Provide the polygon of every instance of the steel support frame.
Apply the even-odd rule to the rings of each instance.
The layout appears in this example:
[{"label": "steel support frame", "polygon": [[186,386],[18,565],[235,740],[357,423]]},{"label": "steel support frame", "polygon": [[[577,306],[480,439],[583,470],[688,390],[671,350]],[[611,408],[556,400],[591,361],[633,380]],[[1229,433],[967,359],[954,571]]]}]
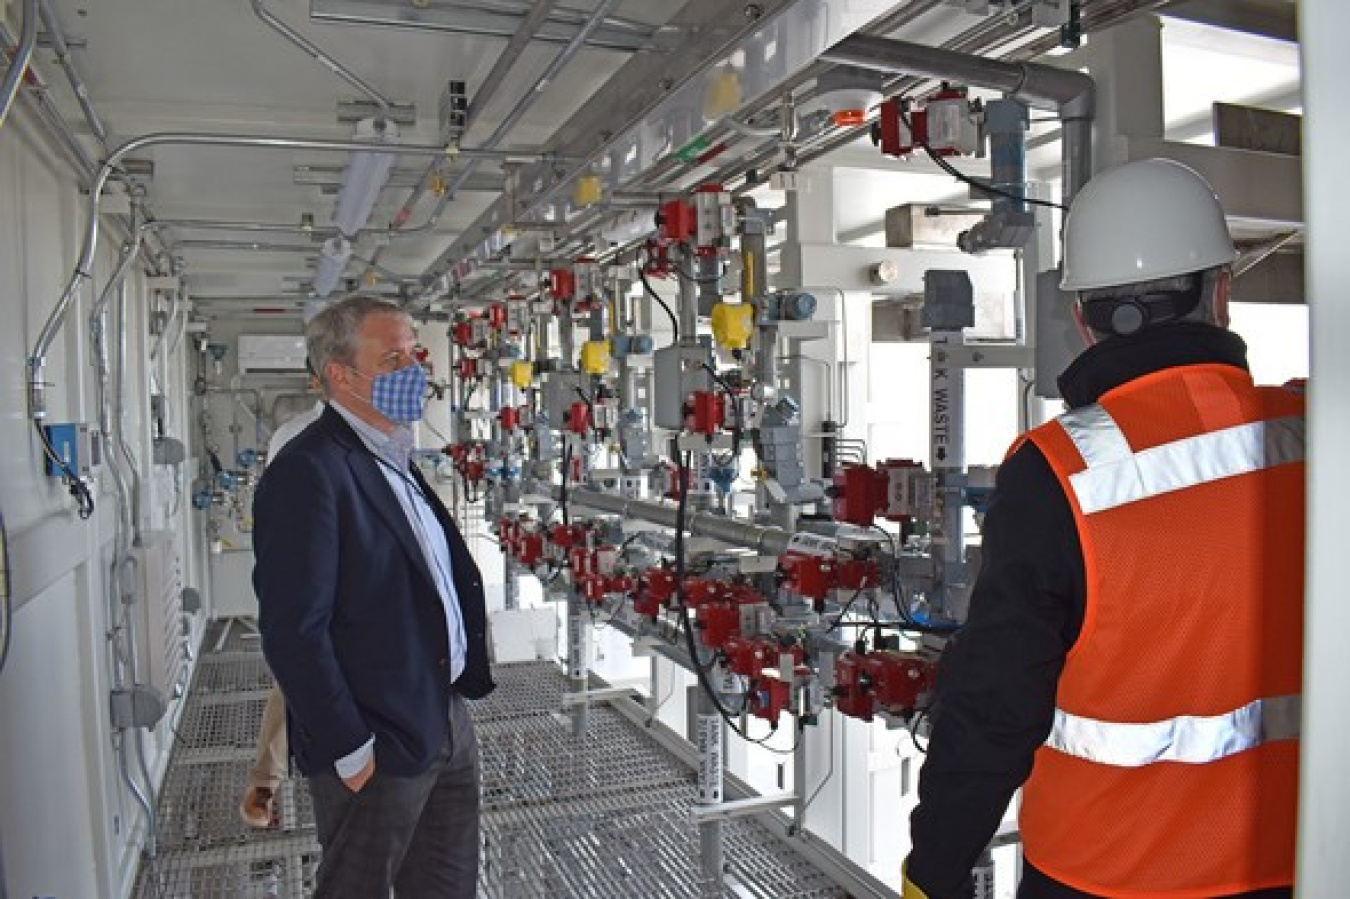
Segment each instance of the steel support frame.
[{"label": "steel support frame", "polygon": [[[581,157],[581,164],[567,168],[539,167],[526,172],[522,182],[542,185],[509,203],[505,197],[488,208],[424,273],[430,279],[450,270],[460,280],[472,273],[473,263],[490,260],[510,244],[501,229],[551,203],[560,203],[562,192],[578,174],[607,161],[618,167],[617,186],[644,172],[659,159],[683,149],[695,154],[710,124],[697,117],[713,78],[739,52],[757,41],[775,41],[784,65],[803,68],[824,48],[862,27],[888,9],[884,0],[768,0],[754,5],[753,14],[740,18],[727,17],[725,4],[717,0],[691,0],[669,25],[691,35],[677,60],[668,55],[638,55],[622,68],[554,137],[549,145],[567,158]],[[756,85],[756,96],[763,96],[796,71],[766,72],[763,85]]]},{"label": "steel support frame", "polygon": [[1350,844],[1350,768],[1345,763],[1344,747],[1350,736],[1350,703],[1346,703],[1346,684],[1350,682],[1350,654],[1345,653],[1342,637],[1350,626],[1350,607],[1344,601],[1344,510],[1350,498],[1350,482],[1338,461],[1350,437],[1350,407],[1343,399],[1350,387],[1350,360],[1344,350],[1350,337],[1350,307],[1343,301],[1349,288],[1341,236],[1350,232],[1350,210],[1343,197],[1344,149],[1350,142],[1350,103],[1344,87],[1350,77],[1350,56],[1345,51],[1344,35],[1350,30],[1350,7],[1341,0],[1304,0],[1299,6],[1305,97],[1304,150],[1309,241],[1308,270],[1311,313],[1311,381],[1309,417],[1316,425],[1309,431],[1309,507],[1303,720],[1296,883],[1302,896],[1334,896],[1344,890],[1345,847]]},{"label": "steel support frame", "polygon": [[[427,6],[420,9],[408,4],[393,5],[372,0],[310,0],[310,16],[314,21],[362,26],[375,26],[409,30],[508,38],[516,33],[527,12],[527,5],[514,10],[476,8],[468,4],[453,3]],[[630,53],[658,49],[662,30],[634,21],[611,16],[586,39],[586,46],[597,49]],[[552,12],[535,35],[536,42],[567,43],[576,35],[585,17],[585,11],[560,9]]]},{"label": "steel support frame", "polygon": [[[765,810],[756,816],[777,838],[822,871],[856,899],[894,899],[894,891],[819,837],[795,827],[790,819],[779,810]],[[627,698],[612,700],[611,706],[630,720],[644,727],[652,737],[675,757],[692,769],[696,768],[697,756],[693,745],[661,722],[650,723],[650,711],[642,702]],[[730,773],[726,773],[724,783],[725,796],[737,799],[752,799],[759,796],[749,785]],[[592,673],[592,681],[601,684],[605,683]]]},{"label": "steel support frame", "polygon": [[1162,41],[1161,22],[1156,15],[1139,16],[1093,34],[1090,42],[1081,50],[1060,59],[1059,64],[1086,68],[1096,84],[1095,170],[1100,171],[1134,160],[1156,157],[1173,159],[1197,170],[1212,184],[1232,224],[1268,229],[1300,227],[1304,221],[1301,158],[1184,143],[1166,139],[1163,98]]}]

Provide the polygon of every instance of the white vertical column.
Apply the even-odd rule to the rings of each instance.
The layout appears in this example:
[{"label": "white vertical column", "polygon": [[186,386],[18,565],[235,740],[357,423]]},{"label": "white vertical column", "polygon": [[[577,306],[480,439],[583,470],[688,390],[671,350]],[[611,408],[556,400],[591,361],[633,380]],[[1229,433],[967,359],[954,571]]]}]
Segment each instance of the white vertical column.
[{"label": "white vertical column", "polygon": [[1350,483],[1341,460],[1350,441],[1350,406],[1343,400],[1350,388],[1350,359],[1344,351],[1350,340],[1350,274],[1343,257],[1343,236],[1350,232],[1350,209],[1344,201],[1344,150],[1350,143],[1350,103],[1344,86],[1350,82],[1350,58],[1345,51],[1344,35],[1350,32],[1350,7],[1341,0],[1304,0],[1299,6],[1300,37],[1303,49],[1304,111],[1304,198],[1308,230],[1307,270],[1311,320],[1308,573],[1301,798],[1297,882],[1302,897],[1343,895],[1346,846],[1350,845],[1350,768],[1345,761],[1345,746],[1350,743],[1350,702],[1346,701],[1346,684],[1350,683],[1350,656],[1344,652],[1344,635],[1350,631],[1350,606],[1344,601],[1344,510],[1350,502]]},{"label": "white vertical column", "polygon": [[1128,161],[1127,147],[1122,138],[1162,138],[1164,134],[1164,99],[1160,20],[1154,16],[1140,16],[1106,30],[1093,33],[1088,43],[1080,50],[1054,61],[1055,65],[1071,69],[1085,68],[1095,83],[1094,136],[1094,168],[1097,172]]},{"label": "white vertical column", "polygon": [[[722,803],[724,786],[725,731],[724,722],[711,697],[697,687],[693,687],[697,694],[694,741],[697,755],[697,775],[695,803],[701,806],[714,806]],[[701,896],[719,896],[723,894],[724,864],[723,822],[719,820],[699,821],[700,854],[702,875]],[[709,674],[715,687],[720,689],[721,674],[714,672]]]},{"label": "white vertical column", "polygon": [[[570,690],[575,693],[585,693],[589,688],[590,629],[586,618],[583,601],[578,595],[575,589],[569,586],[566,592],[567,620],[567,664]],[[588,702],[581,701],[573,705],[571,711],[573,734],[579,738],[585,735],[588,724]]]},{"label": "white vertical column", "polygon": [[832,245],[836,244],[834,170],[822,167],[798,174],[799,189],[788,191],[786,195],[786,240],[781,250],[780,269],[777,287],[791,287],[806,284],[810,276],[803,270],[802,245]]}]

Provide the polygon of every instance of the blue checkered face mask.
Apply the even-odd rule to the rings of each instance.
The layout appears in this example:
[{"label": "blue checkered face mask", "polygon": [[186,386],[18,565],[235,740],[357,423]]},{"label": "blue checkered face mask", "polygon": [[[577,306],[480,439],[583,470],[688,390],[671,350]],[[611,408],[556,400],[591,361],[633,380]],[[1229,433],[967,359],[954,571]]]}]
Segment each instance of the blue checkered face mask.
[{"label": "blue checkered face mask", "polygon": [[371,376],[351,367],[353,372],[372,382],[372,395],[369,404],[391,421],[400,424],[409,424],[420,420],[423,416],[424,397],[428,383],[425,368],[416,362],[392,372]]}]

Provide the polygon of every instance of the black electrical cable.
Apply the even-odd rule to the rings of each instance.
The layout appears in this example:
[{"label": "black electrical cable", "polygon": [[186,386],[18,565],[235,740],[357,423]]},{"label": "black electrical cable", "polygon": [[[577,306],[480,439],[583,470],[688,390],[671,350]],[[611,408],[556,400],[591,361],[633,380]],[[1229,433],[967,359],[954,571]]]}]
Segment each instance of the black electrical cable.
[{"label": "black electrical cable", "polygon": [[729,728],[742,739],[777,754],[793,754],[797,745],[787,750],[781,750],[767,745],[766,741],[776,733],[776,725],[771,733],[762,738],[752,738],[737,724],[732,713],[725,707],[707,677],[707,672],[700,659],[684,591],[685,566],[684,533],[687,516],[688,489],[689,483],[686,473],[692,468],[692,454],[686,451],[680,460],[678,498],[676,520],[675,553],[676,573],[675,594],[690,660],[701,688],[712,701],[717,711]]},{"label": "black electrical cable", "polygon": [[7,661],[11,642],[12,605],[10,562],[8,550],[8,538],[2,511],[0,513],[0,674],[2,674]]},{"label": "black electrical cable", "polygon": [[899,561],[898,552],[893,534],[874,522],[870,527],[885,536],[890,546],[892,562],[892,590],[897,610],[902,620],[902,626],[898,629],[937,635],[949,635],[959,630],[961,625],[933,625],[921,624],[913,618],[912,613],[904,599],[898,571]]},{"label": "black electrical cable", "polygon": [[729,273],[729,266],[723,266],[719,274],[714,276],[700,277],[689,273],[677,264],[672,266],[680,278],[695,284],[703,285],[720,283]]},{"label": "black electrical cable", "polygon": [[705,362],[702,366],[709,374],[715,383],[724,393],[735,418],[735,422],[732,427],[732,437],[733,441],[730,460],[724,461],[719,460],[718,464],[727,465],[736,461],[740,454],[743,425],[740,409],[734,392],[725,379],[721,377],[714,367]]},{"label": "black electrical cable", "polygon": [[568,483],[570,475],[571,461],[571,452],[572,448],[570,442],[565,439],[565,447],[563,459],[561,491],[560,496],[560,507],[562,514],[564,526],[570,526],[568,506]]},{"label": "black electrical cable", "polygon": [[637,269],[639,278],[645,289],[652,299],[656,301],[669,317],[672,328],[672,343],[679,343],[679,326],[677,317],[665,300],[661,298],[652,286],[647,277],[645,266],[642,260],[637,260]]},{"label": "black electrical cable", "polygon": [[574,390],[587,407],[589,416],[589,430],[597,430],[596,426],[595,409],[593,399],[589,396],[577,385]]},{"label": "black electrical cable", "polygon": [[618,557],[622,559],[624,554],[631,545],[637,540],[644,535],[645,531],[638,531],[624,540],[620,545],[617,552]]},{"label": "black electrical cable", "polygon": [[626,603],[627,595],[621,592],[617,601],[608,618],[603,623],[597,622],[596,607],[590,603],[587,603],[590,615],[591,623],[597,632],[607,629],[615,620]]},{"label": "black electrical cable", "polygon": [[916,749],[922,754],[927,754],[927,745],[920,745],[917,735],[917,729],[924,718],[931,717],[928,709],[918,710],[908,728],[912,742]]},{"label": "black electrical cable", "polygon": [[67,486],[69,494],[76,502],[79,517],[83,520],[89,519],[95,510],[95,500],[88,486],[56,452],[40,422],[35,420],[34,425],[45,454],[50,461],[60,472]]},{"label": "black electrical cable", "polygon": [[[857,589],[853,595],[841,609],[837,617],[834,622],[825,632],[827,634],[831,633],[845,623],[845,618],[851,609],[868,585],[864,584]],[[874,621],[866,624],[870,625],[876,623],[874,615]],[[864,622],[849,623],[852,624],[864,624]]]},{"label": "black electrical cable", "polygon": [[[981,182],[966,175],[958,170],[939,154],[925,140],[917,142],[933,162],[953,177],[984,192],[998,195],[1008,199],[1033,205],[1068,211],[1068,205],[1021,196],[994,186],[990,183]],[[915,133],[905,109],[905,99],[900,97],[897,101],[897,110],[900,118],[911,135]]]}]

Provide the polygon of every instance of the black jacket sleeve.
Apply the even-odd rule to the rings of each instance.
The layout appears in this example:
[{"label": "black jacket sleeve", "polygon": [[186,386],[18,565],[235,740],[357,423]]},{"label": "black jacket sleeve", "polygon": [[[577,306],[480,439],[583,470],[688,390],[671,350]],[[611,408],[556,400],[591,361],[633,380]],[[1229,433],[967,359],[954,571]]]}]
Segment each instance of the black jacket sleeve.
[{"label": "black jacket sleeve", "polygon": [[286,699],[287,711],[295,726],[308,736],[317,757],[336,760],[358,749],[373,732],[358,706],[332,641],[331,628],[338,597],[339,510],[335,490],[316,459],[299,451],[281,452],[264,473],[254,500],[254,585],[259,604],[259,625],[265,657]]},{"label": "black jacket sleeve", "polygon": [[996,830],[1012,796],[1031,771],[1035,751],[1044,741],[1052,725],[1057,683],[1067,653],[1082,626],[1085,580],[1080,543],[1069,503],[1042,452],[1027,441],[1001,467],[983,530],[982,565],[972,596],[967,625],[951,640],[941,663],[931,739],[919,786],[920,803],[911,816],[912,849],[907,868],[909,878],[933,899],[968,896],[970,872]]}]

